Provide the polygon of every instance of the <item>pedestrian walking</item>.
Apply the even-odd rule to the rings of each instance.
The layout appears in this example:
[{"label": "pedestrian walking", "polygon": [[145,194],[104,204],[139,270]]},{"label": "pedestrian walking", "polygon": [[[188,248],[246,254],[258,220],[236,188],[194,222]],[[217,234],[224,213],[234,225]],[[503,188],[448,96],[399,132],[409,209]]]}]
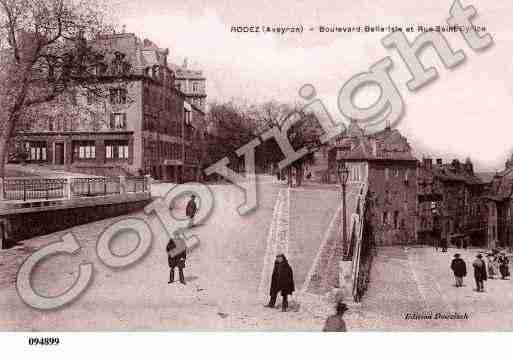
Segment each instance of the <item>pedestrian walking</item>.
[{"label": "pedestrian walking", "polygon": [[466,250],[469,246],[470,241],[470,237],[468,235],[464,235],[466,236],[463,239],[463,249],[465,249]]},{"label": "pedestrian walking", "polygon": [[472,264],[474,269],[474,276],[476,284],[476,291],[480,292],[484,292],[484,283],[487,279],[487,275],[485,262],[482,260],[482,256],[479,252],[476,257]]},{"label": "pedestrian walking", "polygon": [[196,195],[192,194],[187,204],[186,209],[186,216],[190,218],[191,219],[193,219],[197,211],[197,206],[195,200],[195,196]]},{"label": "pedestrian walking", "polygon": [[270,300],[266,307],[273,308],[275,307],[277,296],[280,292],[282,297],[282,311],[286,313],[288,306],[288,295],[290,295],[295,291],[295,287],[293,277],[293,271],[284,254],[278,254],[276,258],[271,279],[270,296]]},{"label": "pedestrian walking", "polygon": [[174,278],[175,268],[178,268],[179,274],[179,279],[182,284],[186,285],[183,269],[185,268],[186,256],[186,248],[178,254],[174,253],[174,248],[175,250],[176,246],[174,242],[171,238],[166,246],[166,250],[168,254],[168,264],[170,268],[170,272],[169,283],[170,284],[174,282]]},{"label": "pedestrian walking", "polygon": [[510,276],[509,269],[509,260],[505,254],[505,253],[501,252],[498,258],[499,266],[499,270],[501,275],[501,279],[505,280],[506,279]]},{"label": "pedestrian walking", "polygon": [[464,260],[460,258],[460,253],[455,253],[454,258],[451,263],[451,268],[454,274],[455,280],[455,286],[458,287],[462,287],[463,285],[463,279],[467,274],[466,264]]},{"label": "pedestrian walking", "polygon": [[336,314],[329,316],[326,320],[323,330],[323,332],[343,332],[347,331],[345,322],[343,318],[344,313],[349,309],[346,304],[342,302],[338,302],[335,307]]},{"label": "pedestrian walking", "polygon": [[495,270],[494,260],[494,256],[492,254],[488,254],[487,257],[488,276],[488,278],[493,279],[495,279],[495,275],[497,274]]},{"label": "pedestrian walking", "polygon": [[443,237],[441,241],[442,252],[447,252],[448,246],[448,241],[447,237]]}]

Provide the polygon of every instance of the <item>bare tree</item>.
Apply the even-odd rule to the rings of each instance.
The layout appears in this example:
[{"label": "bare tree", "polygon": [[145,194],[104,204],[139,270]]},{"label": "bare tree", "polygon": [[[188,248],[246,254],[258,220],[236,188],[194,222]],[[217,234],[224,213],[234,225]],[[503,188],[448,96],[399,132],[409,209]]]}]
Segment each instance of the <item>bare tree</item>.
[{"label": "bare tree", "polygon": [[211,103],[209,106],[210,109],[207,118],[209,123],[209,127],[215,129],[215,133],[212,133],[209,140],[208,149],[209,165],[226,156],[230,159],[230,163],[234,170],[238,171],[242,165],[241,159],[234,153],[237,149],[253,139],[255,135],[255,123],[248,115],[244,105],[233,101],[223,103]]},{"label": "bare tree", "polygon": [[[303,113],[301,104],[294,104],[282,103],[275,101],[270,101],[258,105],[254,105],[249,108],[250,117],[255,119],[256,123],[256,127],[260,133],[274,127],[282,127],[287,120],[292,116],[299,116],[299,121],[295,122],[288,131],[289,140],[295,149],[306,147],[309,149],[313,149],[318,146],[319,140],[319,136],[323,133],[320,126],[313,115]],[[301,186],[305,173],[305,164],[313,157],[309,154],[293,163],[287,168],[284,171],[288,184],[292,185],[294,179],[297,186]],[[265,142],[260,151],[263,155],[268,164],[276,164],[283,156],[278,146],[272,140]]]},{"label": "bare tree", "polygon": [[101,83],[107,64],[105,54],[94,47],[92,39],[106,30],[102,5],[92,0],[0,0],[0,103],[2,107],[0,114],[0,176],[4,177],[4,166],[10,140],[19,126],[40,118],[45,110],[58,111],[54,103],[64,104],[64,111],[74,105],[78,91],[91,91],[100,97],[102,89]]}]

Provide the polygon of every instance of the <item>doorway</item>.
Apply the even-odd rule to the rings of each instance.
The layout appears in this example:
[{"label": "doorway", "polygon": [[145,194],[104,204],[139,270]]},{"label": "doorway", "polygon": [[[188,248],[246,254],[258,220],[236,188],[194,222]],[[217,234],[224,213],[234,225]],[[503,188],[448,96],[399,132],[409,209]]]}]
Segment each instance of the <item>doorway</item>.
[{"label": "doorway", "polygon": [[60,142],[61,143],[55,143],[54,163],[56,165],[64,165],[64,143]]}]

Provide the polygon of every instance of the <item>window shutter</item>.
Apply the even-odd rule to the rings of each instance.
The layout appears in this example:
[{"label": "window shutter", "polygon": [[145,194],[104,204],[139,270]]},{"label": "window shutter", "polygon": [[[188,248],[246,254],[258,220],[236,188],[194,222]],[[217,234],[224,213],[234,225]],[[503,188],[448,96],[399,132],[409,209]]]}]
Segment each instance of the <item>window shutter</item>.
[{"label": "window shutter", "polygon": [[110,90],[109,88],[110,102],[111,104],[115,104],[115,91],[116,93],[115,89],[111,88]]},{"label": "window shutter", "polygon": [[121,88],[120,90],[119,88],[120,94],[120,103],[122,104],[126,104],[127,100],[127,90],[123,88]]}]

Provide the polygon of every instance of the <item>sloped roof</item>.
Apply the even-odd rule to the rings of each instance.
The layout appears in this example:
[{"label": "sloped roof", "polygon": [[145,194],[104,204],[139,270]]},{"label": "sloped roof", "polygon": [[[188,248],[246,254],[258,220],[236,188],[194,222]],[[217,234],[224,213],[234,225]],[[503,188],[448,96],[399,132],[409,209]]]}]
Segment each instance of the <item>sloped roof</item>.
[{"label": "sloped roof", "polygon": [[411,148],[406,138],[396,129],[392,129],[388,128],[376,134],[370,135],[365,135],[363,131],[353,120],[348,127],[345,138],[338,141],[336,147],[339,149],[338,154],[338,159],[357,160],[393,160],[416,161],[416,159],[412,154]]},{"label": "sloped roof", "polygon": [[494,172],[478,172],[474,174],[484,183],[491,183],[496,173]]},{"label": "sloped roof", "polygon": [[204,78],[203,71],[199,70],[195,70],[186,68],[182,66],[177,65],[173,63],[169,63],[168,68],[174,72],[176,77],[178,78],[197,79],[202,79]]},{"label": "sloped roof", "polygon": [[495,173],[491,182],[491,186],[487,197],[498,201],[510,198],[513,192],[513,168],[506,168],[503,172]]},{"label": "sloped roof", "polygon": [[433,171],[435,176],[442,181],[453,182],[463,182],[467,184],[474,185],[482,184],[483,183],[479,177],[475,174],[464,169],[463,164],[460,164],[460,169],[456,168],[451,164],[444,164],[442,165],[433,165]]},{"label": "sloped roof", "polygon": [[167,62],[168,49],[160,48],[151,41],[147,39],[141,41],[134,33],[118,33],[114,34],[108,34],[100,35],[92,42],[97,46],[112,52],[116,51],[122,53],[135,71],[141,73],[146,68],[155,65],[165,66]]}]

